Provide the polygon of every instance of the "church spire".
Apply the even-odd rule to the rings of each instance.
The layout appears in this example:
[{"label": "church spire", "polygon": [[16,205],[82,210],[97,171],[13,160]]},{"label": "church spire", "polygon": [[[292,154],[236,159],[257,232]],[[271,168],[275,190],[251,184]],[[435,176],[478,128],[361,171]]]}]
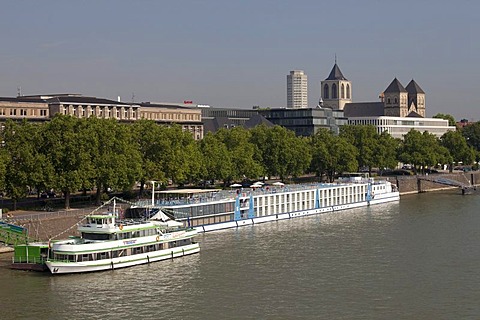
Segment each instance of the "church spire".
[{"label": "church spire", "polygon": [[345,78],[341,71],[336,62],[332,69],[329,75],[325,80],[344,80],[348,81],[349,80]]}]

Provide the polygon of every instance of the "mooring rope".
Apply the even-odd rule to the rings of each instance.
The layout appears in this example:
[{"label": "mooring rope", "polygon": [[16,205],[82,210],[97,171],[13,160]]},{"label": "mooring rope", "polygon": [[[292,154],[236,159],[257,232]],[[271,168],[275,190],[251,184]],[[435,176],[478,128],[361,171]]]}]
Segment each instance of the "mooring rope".
[{"label": "mooring rope", "polygon": [[49,238],[48,242],[50,243],[50,241],[64,234],[74,228],[78,226],[78,224],[85,220],[87,217],[92,215],[103,208],[111,203],[111,202],[115,200],[132,205],[134,205],[135,204],[131,202],[114,196],[100,206],[94,209],[94,210],[87,214],[75,224],[58,234],[54,236]]}]

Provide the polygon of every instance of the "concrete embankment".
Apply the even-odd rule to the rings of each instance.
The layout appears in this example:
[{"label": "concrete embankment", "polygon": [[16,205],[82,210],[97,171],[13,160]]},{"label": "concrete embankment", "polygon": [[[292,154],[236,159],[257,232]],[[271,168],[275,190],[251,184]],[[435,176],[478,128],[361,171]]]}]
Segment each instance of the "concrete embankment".
[{"label": "concrete embankment", "polygon": [[389,181],[396,184],[398,187],[401,195],[434,191],[438,191],[450,189],[457,189],[461,190],[461,187],[457,186],[449,186],[426,180],[431,178],[439,180],[446,179],[468,186],[475,186],[480,183],[480,172],[460,172],[440,174],[433,174],[429,176],[423,176],[419,175],[411,176],[403,176],[389,177]]},{"label": "concrete embankment", "polygon": [[[78,235],[77,230],[77,224],[85,215],[90,210],[70,210],[72,211],[60,212],[52,212],[41,214],[29,213],[25,211],[10,212],[13,217],[6,220],[10,223],[24,227],[28,230],[30,240],[43,241],[47,241],[54,236],[57,239],[68,238],[69,236]],[[9,266],[13,255],[13,246],[6,246],[0,243],[0,267],[4,267]]]},{"label": "concrete embankment", "polygon": [[28,236],[30,240],[46,241],[52,238],[56,239],[65,238],[69,236],[78,235],[77,230],[77,223],[87,214],[92,210],[86,209],[77,210],[73,209],[74,210],[43,213],[39,213],[24,211],[15,211],[10,213],[11,217],[5,221],[26,228],[28,231]]}]

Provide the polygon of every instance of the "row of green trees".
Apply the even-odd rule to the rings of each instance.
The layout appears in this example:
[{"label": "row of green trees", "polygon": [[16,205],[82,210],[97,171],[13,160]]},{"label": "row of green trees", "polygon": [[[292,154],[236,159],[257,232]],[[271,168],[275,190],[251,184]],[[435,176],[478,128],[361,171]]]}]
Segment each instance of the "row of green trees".
[{"label": "row of green trees", "polygon": [[279,126],[269,127],[261,126],[248,130],[241,127],[206,134],[203,140],[195,141],[189,132],[184,132],[180,126],[159,126],[152,121],[142,120],[129,124],[122,124],[115,121],[95,118],[79,119],[70,116],[58,115],[49,122],[42,124],[7,121],[1,133],[0,162],[0,190],[15,201],[25,196],[26,190],[33,189],[39,191],[54,189],[63,193],[67,209],[70,205],[70,195],[78,190],[95,188],[97,202],[101,201],[101,195],[110,188],[116,190],[130,190],[136,182],[140,182],[141,193],[147,182],[152,180],[179,184],[196,183],[201,180],[221,180],[226,186],[233,181],[276,175],[282,179],[313,173],[332,182],[336,174],[367,168],[395,168],[399,162],[412,164],[415,169],[462,161],[465,165],[474,162],[480,143],[480,124],[455,132],[448,132],[440,139],[426,132],[410,131],[403,140],[395,139],[386,133],[378,134],[373,126],[343,126],[339,135],[333,135],[329,130],[321,130],[311,137],[296,137],[294,132]]}]

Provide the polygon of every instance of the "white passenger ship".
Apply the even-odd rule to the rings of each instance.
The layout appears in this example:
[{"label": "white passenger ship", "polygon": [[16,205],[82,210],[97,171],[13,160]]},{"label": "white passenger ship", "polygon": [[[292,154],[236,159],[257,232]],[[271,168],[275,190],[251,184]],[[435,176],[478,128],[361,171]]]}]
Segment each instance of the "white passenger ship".
[{"label": "white passenger ship", "polygon": [[[72,237],[66,240],[54,241],[49,243],[50,250],[45,264],[53,274],[88,272],[114,269],[179,257],[199,252],[199,244],[193,241],[193,237],[199,232],[193,228],[184,228],[182,223],[170,220],[164,221],[166,217],[160,211],[158,215],[149,221],[121,220],[116,220],[116,213],[111,213],[90,215],[86,217],[86,223],[79,225],[78,230],[82,235],[78,237]],[[164,219],[155,220],[159,217]]]},{"label": "white passenger ship", "polygon": [[179,221],[183,221],[184,225],[193,227],[200,232],[205,232],[291,218],[378,204],[387,202],[398,201],[400,197],[397,186],[386,180],[376,181],[370,178],[355,177],[347,180],[341,180],[337,183],[327,183],[269,186],[256,185],[255,187],[228,191],[207,189],[184,189],[160,191],[153,189],[151,202],[140,202],[131,208],[129,213],[133,216],[149,216],[161,211]]}]

